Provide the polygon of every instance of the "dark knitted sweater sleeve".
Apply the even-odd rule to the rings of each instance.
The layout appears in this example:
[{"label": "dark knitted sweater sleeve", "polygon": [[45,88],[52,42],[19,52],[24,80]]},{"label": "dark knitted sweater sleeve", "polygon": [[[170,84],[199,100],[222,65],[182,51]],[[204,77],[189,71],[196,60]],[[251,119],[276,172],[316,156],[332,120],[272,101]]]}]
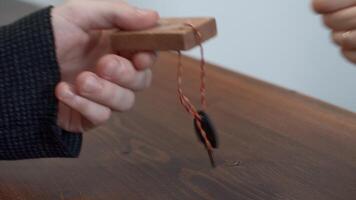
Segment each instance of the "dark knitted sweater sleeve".
[{"label": "dark knitted sweater sleeve", "polygon": [[80,151],[82,139],[82,135],[78,133],[73,133],[67,132],[61,129],[56,125],[57,117],[57,100],[54,93],[55,87],[60,79],[59,67],[56,59],[54,38],[51,21],[50,7],[34,13],[21,19],[14,23],[0,28],[0,160],[9,160],[48,157],[77,157]]}]

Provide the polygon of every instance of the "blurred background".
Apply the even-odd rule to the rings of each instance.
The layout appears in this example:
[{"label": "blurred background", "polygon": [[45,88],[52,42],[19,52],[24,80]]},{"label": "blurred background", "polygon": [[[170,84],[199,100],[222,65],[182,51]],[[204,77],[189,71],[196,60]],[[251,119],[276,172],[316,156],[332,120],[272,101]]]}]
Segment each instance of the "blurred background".
[{"label": "blurred background", "polygon": [[[209,61],[225,68],[267,81],[278,85],[325,101],[356,112],[356,93],[353,89],[356,84],[356,68],[341,57],[339,50],[331,43],[330,34],[322,24],[319,16],[313,13],[310,4],[310,0],[275,0],[271,1],[259,0],[223,0],[217,1],[193,0],[126,0],[134,5],[158,10],[162,16],[216,16],[220,35],[206,44],[206,56]],[[40,7],[52,4],[56,4],[63,1],[27,0],[20,2],[12,0],[0,0],[0,24],[8,23],[16,18]],[[199,52],[195,50],[188,52],[188,54],[197,57]]]}]

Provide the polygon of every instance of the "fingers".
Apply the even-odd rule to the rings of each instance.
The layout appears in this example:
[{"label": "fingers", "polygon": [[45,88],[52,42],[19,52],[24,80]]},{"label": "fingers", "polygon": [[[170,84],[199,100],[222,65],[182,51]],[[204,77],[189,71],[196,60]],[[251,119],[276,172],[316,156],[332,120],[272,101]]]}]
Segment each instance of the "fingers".
[{"label": "fingers", "polygon": [[343,9],[356,5],[356,0],[314,0],[313,2],[313,6],[315,11],[323,14],[328,13],[334,12],[339,10]]},{"label": "fingers", "polygon": [[132,62],[131,62],[125,58],[115,55],[107,55],[100,59],[96,70],[99,76],[105,79],[123,87],[133,90],[141,90],[146,88],[150,85],[152,77],[152,73],[149,69],[145,69],[154,62],[151,57],[146,55],[135,59],[138,65],[137,68],[141,68],[144,69],[140,71],[136,70],[136,69]]},{"label": "fingers", "polygon": [[87,32],[91,30],[100,29],[107,29],[116,28],[128,30],[136,30],[148,28],[155,25],[160,17],[157,12],[150,10],[145,10],[136,8],[125,3],[120,1],[96,1],[78,0],[74,0],[57,7],[53,11],[51,15],[60,16],[72,22],[76,25],[80,27]]},{"label": "fingers", "polygon": [[[111,110],[120,111],[125,111],[129,109],[133,106],[135,99],[134,90],[141,90],[149,86],[152,78],[152,74],[149,68],[154,62],[156,57],[154,53],[150,52],[141,52],[131,55],[132,62],[125,58],[115,55],[108,55],[101,58],[97,66],[97,74],[88,71],[80,73],[76,78],[75,87],[73,87],[67,83],[63,82],[59,84],[56,89],[56,95],[60,102],[59,116],[58,123],[67,130],[82,132],[77,127],[89,127],[96,126],[108,120],[111,114]],[[82,117],[74,116],[79,113]],[[76,126],[81,123],[83,126]]]},{"label": "fingers", "polygon": [[111,110],[105,106],[101,105],[82,97],[76,93],[73,87],[72,87],[68,84],[64,82],[61,83],[56,86],[56,95],[59,100],[70,107],[71,108],[77,111],[84,117],[89,120],[92,124],[97,125],[98,125],[106,121],[110,118],[111,114]]},{"label": "fingers", "polygon": [[324,22],[332,31],[332,38],[335,43],[339,46],[344,57],[350,61],[356,64],[356,0],[314,0],[313,4],[316,11],[324,14],[323,18]]},{"label": "fingers", "polygon": [[122,87],[118,85],[108,81],[97,76],[91,72],[82,72],[78,77],[76,81],[76,85],[80,95],[92,101],[108,107],[116,111],[124,111],[128,110],[132,107],[134,103],[135,97],[134,93],[132,91]]},{"label": "fingers", "polygon": [[136,53],[132,58],[132,61],[134,65],[137,70],[144,70],[152,66],[153,66],[157,59],[157,53],[153,52],[138,52],[140,53]]},{"label": "fingers", "polygon": [[324,15],[323,20],[324,18],[324,23],[330,28],[334,30],[348,30],[355,29],[356,27],[356,6],[348,8],[332,13]]},{"label": "fingers", "polygon": [[356,32],[354,31],[347,31],[345,32],[334,32],[332,35],[333,41],[343,49],[346,50],[356,50]]},{"label": "fingers", "polygon": [[152,66],[156,62],[158,55],[158,53],[153,51],[143,51],[139,52],[127,51],[122,51],[118,52],[119,55],[127,59],[132,61],[136,70],[143,70],[148,68]]},{"label": "fingers", "polygon": [[344,57],[348,60],[353,63],[356,63],[356,33],[353,31],[349,31],[345,32],[334,32],[332,35],[334,42],[341,47],[341,51]]},{"label": "fingers", "polygon": [[354,63],[356,63],[356,51],[352,51],[344,50],[342,52],[343,56],[351,62]]}]

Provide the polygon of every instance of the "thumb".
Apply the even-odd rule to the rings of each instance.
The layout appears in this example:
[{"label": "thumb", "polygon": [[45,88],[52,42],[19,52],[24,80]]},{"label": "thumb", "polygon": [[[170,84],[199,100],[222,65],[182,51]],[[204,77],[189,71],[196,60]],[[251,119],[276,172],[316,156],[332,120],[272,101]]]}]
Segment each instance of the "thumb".
[{"label": "thumb", "polygon": [[58,15],[64,18],[68,21],[79,27],[87,32],[91,30],[100,29],[108,29],[117,28],[125,30],[138,30],[148,28],[155,25],[159,19],[159,15],[156,11],[140,9],[129,5],[123,2],[107,1],[102,1],[74,0],[66,3],[60,6],[55,8],[52,15]]}]

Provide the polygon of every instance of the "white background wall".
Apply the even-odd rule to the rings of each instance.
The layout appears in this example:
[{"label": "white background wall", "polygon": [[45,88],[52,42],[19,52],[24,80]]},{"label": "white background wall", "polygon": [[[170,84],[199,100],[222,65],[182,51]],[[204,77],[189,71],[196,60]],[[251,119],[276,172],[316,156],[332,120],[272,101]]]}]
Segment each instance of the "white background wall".
[{"label": "white background wall", "polygon": [[[356,69],[353,65],[346,62],[340,55],[337,48],[331,43],[328,32],[322,25],[320,18],[311,11],[310,0],[221,0],[217,1],[201,0],[128,0],[134,5],[158,10],[162,16],[215,16],[218,22],[219,30],[219,36],[205,45],[208,60],[212,62],[236,71],[283,86],[351,110],[356,111]],[[60,2],[37,0],[37,2],[46,4]],[[197,51],[192,51],[191,55],[198,56]]]}]

